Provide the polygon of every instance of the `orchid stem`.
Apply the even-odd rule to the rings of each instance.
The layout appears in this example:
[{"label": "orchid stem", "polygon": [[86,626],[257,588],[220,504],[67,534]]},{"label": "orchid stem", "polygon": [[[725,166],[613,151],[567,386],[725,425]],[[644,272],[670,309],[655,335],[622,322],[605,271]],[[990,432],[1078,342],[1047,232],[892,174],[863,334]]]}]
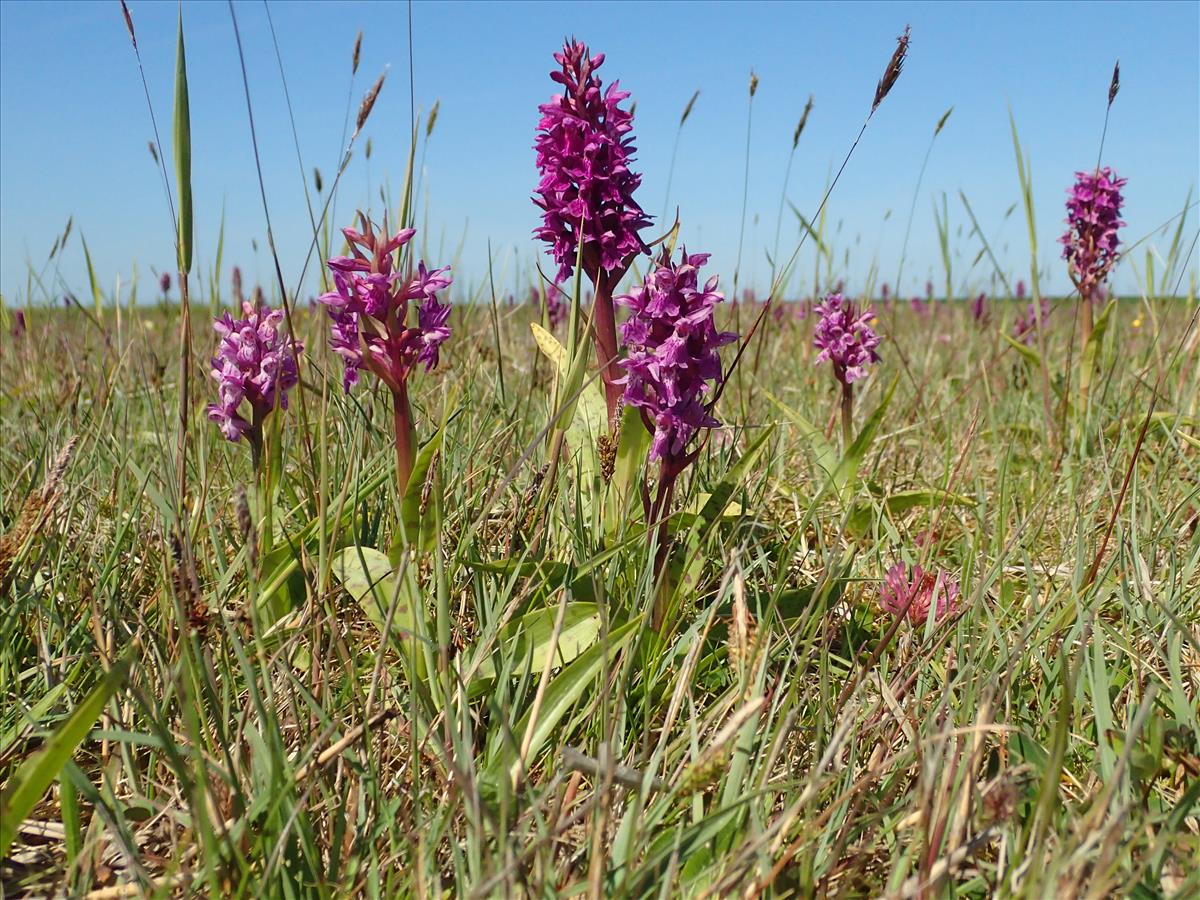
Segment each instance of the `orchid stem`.
[{"label": "orchid stem", "polygon": [[843,445],[843,454],[848,452],[853,440],[853,388],[851,383],[845,381],[842,385],[841,408],[841,418]]},{"label": "orchid stem", "polygon": [[396,460],[396,467],[399,491],[402,498],[406,492],[413,468],[413,432],[411,411],[406,382],[401,379],[398,389],[393,392],[393,402]]}]

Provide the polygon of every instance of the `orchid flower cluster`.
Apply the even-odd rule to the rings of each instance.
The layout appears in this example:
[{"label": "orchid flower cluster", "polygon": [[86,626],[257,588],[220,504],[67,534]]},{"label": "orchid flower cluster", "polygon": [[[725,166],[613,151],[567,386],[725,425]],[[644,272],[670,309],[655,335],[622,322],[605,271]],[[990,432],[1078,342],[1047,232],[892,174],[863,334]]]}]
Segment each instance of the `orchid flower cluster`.
[{"label": "orchid flower cluster", "polygon": [[[361,369],[365,367],[395,392],[401,392],[412,370],[422,364],[428,372],[438,365],[440,345],[450,337],[449,306],[439,303],[437,294],[450,286],[449,266],[430,271],[422,260],[414,273],[406,277],[395,270],[395,256],[413,237],[416,229],[406,228],[388,237],[386,223],[378,234],[372,233],[370,221],[360,212],[361,232],[348,228],[342,229],[353,255],[331,258],[328,263],[336,289],[318,298],[326,308],[332,322],[331,348],[344,360],[343,387],[348,393],[359,380]],[[416,305],[416,323],[410,322],[410,305]]]},{"label": "orchid flower cluster", "polygon": [[1076,182],[1068,192],[1067,209],[1067,230],[1059,240],[1063,245],[1063,258],[1067,260],[1071,278],[1084,302],[1095,300],[1118,256],[1119,239],[1117,230],[1126,223],[1119,219],[1123,201],[1121,191],[1128,179],[1119,178],[1108,166],[1093,172],[1076,172]]},{"label": "orchid flower cluster", "polygon": [[591,55],[585,44],[571,39],[554,57],[560,68],[550,75],[564,90],[539,108],[541,115],[534,147],[540,178],[533,201],[543,212],[541,225],[533,233],[548,244],[558,267],[557,282],[571,278],[577,257],[595,290],[591,321],[597,359],[600,366],[610,424],[615,421],[620,395],[617,338],[612,293],[634,257],[649,250],[639,233],[652,222],[633,197],[642,177],[630,169],[635,149],[631,135],[633,114],[619,105],[630,96],[614,82],[605,90],[596,72],[604,62],[604,54]]},{"label": "orchid flower cluster", "polygon": [[852,383],[868,376],[868,366],[879,361],[878,347],[882,340],[871,325],[875,315],[870,308],[859,314],[852,301],[848,301],[839,292],[827,296],[826,300],[815,308],[819,318],[814,331],[814,347],[820,351],[814,363],[831,362],[835,379],[842,386],[841,412],[843,441],[847,450],[852,442],[853,390]]},{"label": "orchid flower cluster", "polygon": [[638,232],[651,222],[632,196],[642,178],[629,168],[635,149],[631,135],[633,114],[618,105],[630,96],[613,82],[606,91],[595,73],[604,62],[604,54],[591,55],[586,45],[572,39],[554,57],[561,70],[551,72],[551,79],[563,86],[564,92],[538,108],[541,114],[535,146],[540,177],[534,202],[544,210],[543,223],[534,233],[550,245],[559,268],[557,281],[567,281],[573,274],[580,235],[584,243],[584,268],[590,274],[599,269],[609,272],[623,269],[630,257],[647,249]]},{"label": "orchid flower cluster", "polygon": [[814,333],[814,347],[820,351],[816,359],[817,364],[829,360],[832,365],[835,378],[845,386],[870,374],[867,367],[880,359],[877,349],[881,341],[871,325],[875,315],[870,308],[859,314],[853,302],[847,300],[838,292],[827,296],[826,300],[815,308],[819,318]]},{"label": "orchid flower cluster", "polygon": [[441,345],[450,337],[450,305],[439,303],[438,294],[451,286],[448,266],[431,270],[421,260],[415,271],[404,275],[398,270],[396,257],[415,235],[415,229],[405,228],[389,236],[386,220],[377,234],[364,214],[360,213],[361,231],[342,229],[353,255],[331,258],[327,264],[333,275],[335,290],[318,298],[326,308],[332,323],[331,347],[344,361],[343,387],[348,393],[359,380],[364,367],[388,387],[393,397],[398,481],[402,492],[406,489],[414,458],[414,438],[407,382],[412,372],[423,365],[426,373],[438,365]]},{"label": "orchid flower cluster", "polygon": [[256,469],[261,458],[263,422],[274,409],[287,409],[287,392],[298,384],[297,356],[303,351],[303,343],[293,340],[280,326],[284,319],[284,310],[243,303],[243,319],[234,319],[228,311],[214,321],[213,328],[219,338],[216,354],[212,359],[211,375],[218,385],[218,402],[207,406],[208,419],[218,424],[226,439],[236,442],[245,435],[252,448]]},{"label": "orchid flower cluster", "polygon": [[617,298],[616,302],[632,311],[621,331],[629,355],[620,362],[626,373],[622,380],[625,403],[638,409],[647,429],[654,435],[649,459],[661,461],[664,473],[677,474],[695,457],[687,453],[688,445],[699,429],[720,426],[703,402],[711,391],[710,382],[719,384],[723,376],[718,349],[738,338],[736,334],[717,331],[714,321],[714,307],[725,298],[716,291],[718,277],[712,276],[700,287],[699,271],[709,258],[709,254],[689,254],[683,249],[679,261],[673,263],[665,251],[657,267],[630,293]]},{"label": "orchid flower cluster", "polygon": [[944,571],[933,572],[924,570],[920,565],[914,565],[910,570],[904,563],[897,563],[888,569],[880,592],[879,605],[886,611],[898,617],[906,616],[915,625],[922,626],[932,614],[936,621],[958,612],[961,589],[960,583]]}]

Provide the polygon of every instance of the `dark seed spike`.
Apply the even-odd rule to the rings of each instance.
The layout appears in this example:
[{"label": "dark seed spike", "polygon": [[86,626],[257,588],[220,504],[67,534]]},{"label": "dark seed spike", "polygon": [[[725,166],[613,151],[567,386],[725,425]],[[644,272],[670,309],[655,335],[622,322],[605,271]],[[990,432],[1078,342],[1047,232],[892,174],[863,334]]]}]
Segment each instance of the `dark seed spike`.
[{"label": "dark seed spike", "polygon": [[910,40],[910,26],[906,25],[904,32],[898,39],[898,45],[890,60],[883,76],[878,83],[871,110],[872,114],[882,101],[892,89],[899,77],[908,51]]},{"label": "dark seed spike", "polygon": [[1117,60],[1114,66],[1108,94],[1108,105],[1111,106],[1119,91],[1120,85],[1120,77],[1119,60]]}]

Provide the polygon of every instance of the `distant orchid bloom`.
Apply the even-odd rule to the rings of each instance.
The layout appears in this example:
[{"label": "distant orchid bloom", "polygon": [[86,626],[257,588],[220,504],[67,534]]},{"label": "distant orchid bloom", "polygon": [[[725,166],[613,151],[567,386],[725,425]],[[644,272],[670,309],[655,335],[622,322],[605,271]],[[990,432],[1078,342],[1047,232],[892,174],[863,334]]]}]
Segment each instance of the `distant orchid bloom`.
[{"label": "distant orchid bloom", "polygon": [[925,292],[926,300],[930,302],[934,301],[934,286],[932,280],[927,280],[925,287]]},{"label": "distant orchid bloom", "polygon": [[881,286],[881,299],[886,302],[889,298],[890,294],[890,289],[888,283],[884,282]]},{"label": "distant orchid bloom", "polygon": [[[395,271],[394,255],[412,239],[416,229],[406,228],[389,237],[385,228],[375,235],[367,218],[360,214],[363,232],[343,228],[353,255],[328,260],[336,289],[319,297],[332,321],[331,348],[344,360],[343,388],[348,392],[358,382],[361,370],[365,367],[394,391],[399,391],[413,369],[420,365],[431,371],[439,361],[438,347],[451,336],[448,325],[449,307],[439,303],[438,294],[452,285],[448,267],[431,270],[420,260],[416,271],[406,277]],[[410,306],[416,307],[416,322],[411,322]]]},{"label": "distant orchid bloom", "polygon": [[160,276],[159,281],[159,285],[162,293],[165,295],[169,293],[171,288],[171,277],[169,273],[164,271]]},{"label": "distant orchid bloom", "polygon": [[665,470],[681,471],[692,459],[685,453],[689,443],[699,429],[720,426],[703,402],[714,384],[719,384],[723,377],[718,348],[738,339],[736,334],[716,331],[713,309],[725,297],[716,291],[717,277],[713,276],[700,288],[698,278],[700,268],[708,261],[709,254],[687,254],[685,249],[675,264],[664,254],[657,267],[629,294],[616,298],[617,303],[630,309],[632,314],[622,326],[622,333],[629,355],[619,363],[626,373],[623,379],[625,403],[638,409],[648,430],[654,435],[649,458],[661,460]]},{"label": "distant orchid bloom", "polygon": [[986,320],[988,311],[986,294],[982,292],[972,301],[971,309],[972,315],[976,322],[981,323]]},{"label": "distant orchid bloom", "polygon": [[14,339],[18,339],[24,336],[27,330],[26,321],[24,310],[17,309],[14,315],[14,322],[11,329],[11,334]]},{"label": "distant orchid bloom", "polygon": [[923,625],[932,613],[936,620],[958,612],[961,589],[959,582],[943,571],[927,572],[917,564],[910,569],[904,563],[897,563],[888,569],[880,594],[880,605],[884,610],[897,616],[906,616],[915,625]]},{"label": "distant orchid bloom", "polygon": [[853,439],[853,382],[868,376],[868,366],[879,361],[878,347],[881,339],[871,326],[875,314],[869,308],[860,314],[851,301],[847,301],[839,292],[828,296],[825,302],[815,308],[819,318],[814,331],[814,347],[820,351],[814,363],[819,364],[827,360],[831,362],[835,379],[841,386],[841,422],[844,447],[848,450]]},{"label": "distant orchid bloom", "polygon": [[1018,300],[1024,300],[1026,296],[1026,285],[1024,279],[1017,281],[1015,289],[1015,298]]},{"label": "distant orchid bloom", "polygon": [[353,255],[328,260],[336,289],[319,297],[332,321],[331,347],[344,361],[343,387],[348,393],[357,382],[364,367],[381,380],[393,395],[397,474],[401,494],[406,490],[414,461],[415,439],[407,383],[411,373],[422,365],[427,373],[440,363],[440,347],[450,336],[450,306],[439,302],[438,295],[453,284],[447,267],[430,270],[422,260],[406,275],[396,271],[397,255],[416,233],[409,227],[389,236],[386,220],[377,234],[365,214],[359,213],[362,232],[348,228],[342,229]]},{"label": "distant orchid bloom", "polygon": [[1050,312],[1049,300],[1042,298],[1037,308],[1034,303],[1029,304],[1025,313],[1017,318],[1013,328],[1013,336],[1028,346],[1033,344],[1036,340],[1039,322],[1044,324]]},{"label": "distant orchid bloom", "polygon": [[1108,166],[1093,172],[1076,172],[1076,183],[1068,190],[1067,211],[1067,230],[1060,240],[1064,247],[1063,256],[1068,262],[1070,276],[1084,301],[1095,300],[1097,291],[1104,283],[1119,254],[1118,229],[1125,224],[1119,217],[1123,201],[1121,190],[1128,180],[1119,178]]},{"label": "distant orchid bloom", "polygon": [[240,304],[244,299],[243,295],[242,274],[240,268],[236,265],[232,267],[231,276],[232,288],[235,301]]},{"label": "distant orchid bloom", "polygon": [[915,296],[910,299],[910,306],[913,312],[924,318],[929,316],[931,313],[930,305],[919,297]]},{"label": "distant orchid bloom", "polygon": [[304,350],[301,342],[294,343],[281,325],[285,315],[283,309],[257,308],[247,302],[242,308],[244,319],[234,319],[227,311],[214,321],[213,328],[219,338],[216,354],[212,359],[211,375],[218,387],[218,402],[207,406],[208,418],[217,424],[226,438],[234,443],[245,435],[252,446],[257,466],[262,446],[262,427],[265,419],[274,409],[287,409],[287,392],[298,384],[297,355]]},{"label": "distant orchid bloom", "polygon": [[[545,308],[546,320],[552,332],[566,321],[569,309],[557,284],[547,287],[545,294]],[[537,289],[533,288],[531,292],[531,301],[535,307],[539,306],[541,297]]]},{"label": "distant orchid bloom", "polygon": [[845,386],[870,374],[867,367],[880,359],[877,349],[882,340],[870,325],[875,315],[870,308],[859,314],[852,302],[847,300],[839,293],[833,293],[815,308],[819,318],[814,334],[814,347],[820,351],[815,362],[819,364],[827,360],[832,363],[835,378]]},{"label": "distant orchid bloom", "polygon": [[565,91],[539,107],[541,114],[535,146],[540,177],[534,201],[544,212],[542,224],[534,233],[549,245],[559,266],[558,281],[565,281],[573,275],[581,229],[584,243],[584,267],[587,272],[623,270],[631,256],[647,250],[638,232],[651,222],[633,197],[642,177],[628,168],[633,159],[632,114],[618,105],[630,96],[614,82],[605,90],[595,73],[604,62],[604,54],[592,56],[585,44],[571,39],[554,58],[561,68],[550,75]]}]

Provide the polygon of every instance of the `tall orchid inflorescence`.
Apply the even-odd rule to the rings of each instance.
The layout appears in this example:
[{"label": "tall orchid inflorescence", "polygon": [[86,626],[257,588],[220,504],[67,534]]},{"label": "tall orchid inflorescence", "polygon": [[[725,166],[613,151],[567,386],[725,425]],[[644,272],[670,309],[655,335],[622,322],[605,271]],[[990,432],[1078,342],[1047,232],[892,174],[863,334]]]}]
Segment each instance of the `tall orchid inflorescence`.
[{"label": "tall orchid inflorescence", "polygon": [[869,365],[879,361],[878,347],[882,340],[871,325],[875,315],[870,308],[859,314],[853,302],[846,300],[839,292],[827,296],[825,302],[818,305],[816,311],[819,317],[814,333],[814,347],[820,351],[815,361],[817,365],[828,360],[832,365],[833,375],[842,388],[841,409],[843,440],[847,450],[852,440],[853,382],[867,377]]},{"label": "tall orchid inflorescence", "polygon": [[630,95],[613,82],[606,91],[595,73],[604,62],[604,54],[592,56],[585,44],[571,39],[554,57],[560,68],[550,75],[564,90],[538,109],[541,113],[535,145],[537,166],[541,175],[533,202],[543,210],[542,224],[534,234],[548,244],[558,267],[557,280],[570,279],[578,256],[595,292],[592,320],[596,351],[602,374],[610,420],[614,417],[619,397],[616,330],[612,293],[635,256],[648,250],[639,233],[652,222],[633,197],[642,177],[629,168],[633,158],[632,112],[619,106]]},{"label": "tall orchid inflorescence", "polygon": [[1013,336],[1024,344],[1029,346],[1035,343],[1040,326],[1044,324],[1050,313],[1050,306],[1047,298],[1042,298],[1037,305],[1033,303],[1028,304],[1026,311],[1019,316],[1013,326]]},{"label": "tall orchid inflorescence", "polygon": [[273,409],[287,409],[287,392],[298,383],[297,355],[303,351],[303,343],[293,341],[281,326],[284,320],[284,310],[243,303],[243,319],[235,319],[227,312],[213,322],[213,327],[219,338],[216,354],[212,359],[211,375],[218,385],[218,402],[207,406],[208,418],[218,424],[226,439],[236,442],[244,435],[251,446],[255,468],[260,466],[263,442],[263,424]]},{"label": "tall orchid inflorescence", "polygon": [[[624,386],[624,403],[637,409],[652,438],[649,459],[660,463],[655,499],[651,504],[648,491],[643,492],[647,524],[659,522],[656,572],[662,574],[669,546],[668,518],[676,480],[700,452],[690,446],[699,430],[720,426],[712,414],[713,391],[724,379],[718,348],[737,340],[737,334],[717,331],[714,319],[715,306],[725,298],[718,292],[716,275],[700,285],[699,271],[710,255],[681,253],[679,262],[672,262],[665,248],[659,262],[641,285],[615,301],[632,313],[621,328],[628,355],[620,363],[626,374],[618,382]],[[653,625],[661,624],[664,607],[656,604]]]},{"label": "tall orchid inflorescence", "polygon": [[440,346],[450,337],[449,305],[440,303],[437,295],[452,284],[448,266],[431,270],[420,260],[415,271],[404,274],[397,270],[397,257],[415,234],[415,229],[405,228],[390,236],[385,222],[377,233],[365,215],[360,213],[361,231],[342,229],[353,254],[328,260],[336,289],[319,297],[332,321],[331,347],[344,361],[343,387],[348,393],[359,380],[362,368],[378,377],[392,391],[396,437],[397,471],[401,492],[406,488],[413,462],[413,441],[411,411],[407,387],[408,377],[422,365],[427,372],[438,366]]},{"label": "tall orchid inflorescence", "polygon": [[643,284],[615,301],[632,312],[621,330],[629,356],[622,360],[625,403],[638,409],[648,430],[654,435],[649,458],[661,461],[665,471],[679,472],[695,457],[686,450],[699,429],[719,426],[704,403],[711,390],[710,382],[719,383],[723,376],[718,349],[738,338],[736,334],[716,331],[713,308],[725,298],[716,291],[717,276],[699,286],[699,270],[707,261],[710,254],[689,254],[684,250],[676,264],[665,253]]},{"label": "tall orchid inflorescence", "polygon": [[1127,180],[1119,177],[1107,166],[1092,172],[1077,172],[1075,185],[1068,191],[1067,210],[1067,230],[1059,241],[1064,245],[1063,256],[1067,261],[1071,278],[1084,302],[1095,300],[1118,256],[1118,229],[1125,223],[1119,218],[1123,201],[1121,191]]}]

